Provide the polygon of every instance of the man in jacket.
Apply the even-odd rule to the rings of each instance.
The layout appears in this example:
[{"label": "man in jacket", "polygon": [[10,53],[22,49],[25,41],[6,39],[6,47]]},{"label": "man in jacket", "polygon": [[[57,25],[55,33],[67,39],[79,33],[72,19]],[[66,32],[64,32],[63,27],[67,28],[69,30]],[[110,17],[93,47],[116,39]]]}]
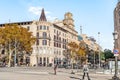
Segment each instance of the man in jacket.
[{"label": "man in jacket", "polygon": [[84,80],[85,75],[87,74],[87,76],[88,80],[90,80],[89,73],[88,74],[89,70],[88,65],[87,66],[86,61],[83,65],[83,75],[82,79]]}]

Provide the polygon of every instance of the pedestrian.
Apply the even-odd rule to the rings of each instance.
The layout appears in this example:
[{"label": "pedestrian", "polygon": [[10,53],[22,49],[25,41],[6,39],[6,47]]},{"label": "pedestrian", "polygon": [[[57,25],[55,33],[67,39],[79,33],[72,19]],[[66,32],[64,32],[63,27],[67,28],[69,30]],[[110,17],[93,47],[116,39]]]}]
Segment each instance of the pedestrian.
[{"label": "pedestrian", "polygon": [[85,75],[87,74],[87,76],[88,80],[90,80],[89,73],[89,69],[87,64],[86,61],[83,65],[83,75],[82,79],[84,80]]},{"label": "pedestrian", "polygon": [[55,64],[54,69],[54,73],[56,76],[56,70],[58,65],[56,64]]}]

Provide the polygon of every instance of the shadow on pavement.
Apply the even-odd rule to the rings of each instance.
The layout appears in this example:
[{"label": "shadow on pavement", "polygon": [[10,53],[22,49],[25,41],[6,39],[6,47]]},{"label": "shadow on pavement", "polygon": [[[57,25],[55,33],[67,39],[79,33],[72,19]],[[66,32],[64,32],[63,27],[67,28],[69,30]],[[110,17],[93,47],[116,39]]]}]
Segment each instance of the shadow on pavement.
[{"label": "shadow on pavement", "polygon": [[[50,75],[55,75],[55,73],[49,72]],[[57,76],[57,73],[56,74]]]},{"label": "shadow on pavement", "polygon": [[70,76],[70,78],[75,79],[82,80],[79,78]]}]

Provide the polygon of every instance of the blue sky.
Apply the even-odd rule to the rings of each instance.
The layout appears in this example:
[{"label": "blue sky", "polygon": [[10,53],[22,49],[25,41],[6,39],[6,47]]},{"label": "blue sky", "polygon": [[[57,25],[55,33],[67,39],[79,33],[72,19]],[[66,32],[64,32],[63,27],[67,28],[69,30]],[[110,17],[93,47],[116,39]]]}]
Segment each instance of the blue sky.
[{"label": "blue sky", "polygon": [[114,24],[113,11],[116,5],[118,0],[1,0],[0,5],[0,24],[3,23],[8,23],[10,18],[11,23],[12,22],[18,22],[25,21],[38,20],[40,15],[41,8],[44,8],[46,12],[46,15],[49,20],[53,20],[53,19],[57,18],[61,20],[64,18],[64,14],[67,12],[71,12],[73,15],[75,27],[75,28],[80,34],[80,26],[82,26],[83,32],[83,33],[88,35],[89,36],[93,36],[97,41],[98,43],[98,32],[100,32],[99,42],[103,49],[107,48],[112,50],[113,48],[113,38],[112,33],[114,29]]}]

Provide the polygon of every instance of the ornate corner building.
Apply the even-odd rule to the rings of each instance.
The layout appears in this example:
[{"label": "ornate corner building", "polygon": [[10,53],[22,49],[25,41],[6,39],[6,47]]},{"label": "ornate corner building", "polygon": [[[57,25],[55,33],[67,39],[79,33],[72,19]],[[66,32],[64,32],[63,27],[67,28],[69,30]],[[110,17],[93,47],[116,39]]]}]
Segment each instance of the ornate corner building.
[{"label": "ornate corner building", "polygon": [[[72,17],[73,16],[72,13],[68,12],[65,14],[64,18],[65,19],[61,21],[57,20],[53,21],[55,22],[51,22],[47,21],[47,19],[44,12],[44,9],[42,9],[41,15],[38,21],[27,21],[23,22],[9,23],[12,24],[17,24],[28,29],[29,31],[33,33],[33,36],[36,36],[37,40],[35,44],[32,46],[33,48],[32,54],[29,57],[30,61],[30,65],[32,66],[36,65],[47,66],[51,64],[53,65],[59,63],[59,64],[63,64],[64,62],[64,58],[65,58],[63,54],[68,47],[67,46],[68,43],[72,41],[77,42],[75,43],[79,43],[78,38],[78,33],[74,28],[74,21]],[[0,24],[0,27],[4,27],[5,24]]]}]

